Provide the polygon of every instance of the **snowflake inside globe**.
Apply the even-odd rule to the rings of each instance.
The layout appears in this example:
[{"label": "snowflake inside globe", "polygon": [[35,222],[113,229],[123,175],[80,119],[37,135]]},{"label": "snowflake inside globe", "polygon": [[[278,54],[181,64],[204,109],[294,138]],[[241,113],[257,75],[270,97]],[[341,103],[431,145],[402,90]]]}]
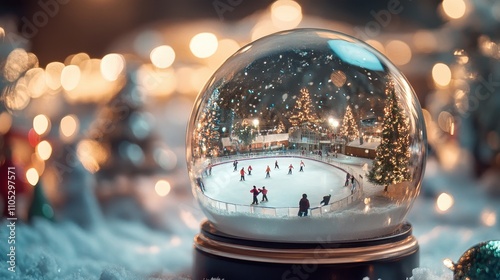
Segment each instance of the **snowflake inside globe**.
[{"label": "snowflake inside globe", "polygon": [[367,44],[346,35],[326,30],[301,29],[273,34],[256,41],[244,47],[228,59],[213,75],[198,97],[193,110],[187,134],[187,150],[188,166],[193,192],[211,223],[220,231],[245,238],[272,241],[316,242],[320,240],[343,241],[379,237],[398,230],[419,191],[424,168],[426,135],[421,109],[415,94],[404,76],[390,61]]}]

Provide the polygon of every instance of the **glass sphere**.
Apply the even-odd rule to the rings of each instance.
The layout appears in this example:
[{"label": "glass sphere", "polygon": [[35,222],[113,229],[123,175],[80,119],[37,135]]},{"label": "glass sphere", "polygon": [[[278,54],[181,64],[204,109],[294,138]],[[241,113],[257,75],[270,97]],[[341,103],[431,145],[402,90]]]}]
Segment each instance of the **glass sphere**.
[{"label": "glass sphere", "polygon": [[255,240],[294,242],[343,241],[375,238],[398,230],[419,191],[425,163],[426,140],[424,120],[419,102],[405,77],[387,58],[365,43],[341,33],[315,29],[299,29],[274,34],[255,41],[237,51],[216,71],[198,96],[193,109],[187,133],[187,164],[193,192],[207,217],[218,230],[228,234]]}]

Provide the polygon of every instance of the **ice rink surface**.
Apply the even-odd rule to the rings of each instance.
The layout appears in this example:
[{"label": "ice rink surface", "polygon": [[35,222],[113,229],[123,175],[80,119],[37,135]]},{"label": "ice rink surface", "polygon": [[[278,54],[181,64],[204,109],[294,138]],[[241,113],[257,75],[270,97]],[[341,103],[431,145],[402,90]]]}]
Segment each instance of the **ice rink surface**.
[{"label": "ice rink surface", "polygon": [[[330,203],[350,195],[350,187],[344,187],[346,172],[338,168],[326,163],[309,159],[294,157],[267,157],[265,158],[243,159],[238,161],[238,169],[234,171],[233,162],[224,162],[213,166],[212,175],[204,178],[205,194],[213,199],[234,204],[248,205],[252,203],[252,195],[250,191],[254,185],[259,189],[265,186],[268,191],[268,202],[261,202],[263,194],[259,194],[259,207],[297,207],[303,193],[307,194],[312,208],[318,206],[325,195],[332,195]],[[245,181],[240,181],[240,171],[243,166],[245,173]],[[299,172],[301,159],[305,163],[304,172]],[[265,178],[267,166],[271,167],[270,178]],[[253,167],[252,175],[248,175],[248,165]],[[288,168],[291,163],[293,167],[291,176],[288,173]],[[280,169],[274,169],[276,159]]]}]

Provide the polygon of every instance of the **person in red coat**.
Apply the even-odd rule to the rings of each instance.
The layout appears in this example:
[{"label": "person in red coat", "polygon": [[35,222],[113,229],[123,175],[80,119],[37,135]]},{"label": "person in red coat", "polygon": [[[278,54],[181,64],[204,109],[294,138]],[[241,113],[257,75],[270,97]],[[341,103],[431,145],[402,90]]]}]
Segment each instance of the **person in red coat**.
[{"label": "person in red coat", "polygon": [[253,186],[253,190],[252,188],[250,191],[253,195],[253,200],[252,205],[258,205],[258,196],[260,193],[260,191],[255,187],[257,186]]},{"label": "person in red coat", "polygon": [[308,209],[310,208],[310,204],[308,199],[307,198],[307,194],[304,194],[303,193],[302,198],[299,202],[299,209],[298,216],[302,217],[303,216],[307,216],[308,214]]},{"label": "person in red coat", "polygon": [[245,171],[243,166],[240,171],[240,181],[245,181]]},{"label": "person in red coat", "polygon": [[248,171],[248,175],[251,175],[251,173],[253,169],[250,164],[247,169]]},{"label": "person in red coat", "polygon": [[263,195],[261,202],[268,201],[267,195],[268,189],[264,188],[266,187],[264,185],[262,189],[259,189],[259,190]]}]

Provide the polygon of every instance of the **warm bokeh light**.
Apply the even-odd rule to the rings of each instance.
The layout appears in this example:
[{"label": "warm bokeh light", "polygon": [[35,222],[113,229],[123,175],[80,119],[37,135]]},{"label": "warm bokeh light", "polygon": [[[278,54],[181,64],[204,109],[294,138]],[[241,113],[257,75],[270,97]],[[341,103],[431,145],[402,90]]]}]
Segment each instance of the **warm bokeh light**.
[{"label": "warm bokeh light", "polygon": [[385,48],[386,54],[388,57],[394,64],[399,65],[404,65],[411,61],[412,56],[412,52],[408,44],[402,41],[398,40],[391,40],[386,44]]},{"label": "warm bokeh light", "polygon": [[376,40],[370,39],[368,40],[367,40],[364,42],[368,44],[383,54],[385,54],[385,48],[382,43]]},{"label": "warm bokeh light", "polygon": [[261,20],[253,27],[251,36],[251,40],[254,41],[263,37],[279,31],[281,30],[275,26],[271,20],[269,20],[263,19],[265,20]]},{"label": "warm bokeh light", "polygon": [[58,90],[61,86],[61,75],[64,68],[65,67],[63,63],[59,62],[50,62],[45,68],[45,77],[46,85],[52,90]]},{"label": "warm bokeh light", "polygon": [[454,204],[454,200],[452,196],[446,193],[441,193],[438,197],[436,202],[436,206],[439,211],[441,212],[445,212],[449,210],[453,205]]},{"label": "warm bokeh light", "polygon": [[113,53],[109,54],[108,54],[103,57],[100,63],[100,67],[101,75],[108,81],[115,81],[119,78],[123,71],[125,67],[125,60],[123,56],[124,55]]},{"label": "warm bokeh light", "polygon": [[218,47],[215,53],[206,60],[207,64],[213,69],[217,69],[226,59],[237,51],[240,47],[240,45],[235,40],[231,39],[221,39],[223,40],[219,40]]},{"label": "warm bokeh light", "polygon": [[68,115],[64,117],[63,117],[60,122],[60,132],[62,136],[69,138],[75,135],[79,127],[79,121],[77,116],[73,115]]},{"label": "warm bokeh light", "polygon": [[50,123],[50,121],[47,116],[43,115],[44,114],[40,114],[36,116],[35,116],[33,120],[33,127],[35,131],[38,135],[42,135],[46,133],[49,129]]},{"label": "warm bokeh light", "polygon": [[63,88],[67,91],[71,91],[77,87],[80,81],[81,77],[81,72],[79,67],[75,65],[69,65],[65,67],[64,68],[61,73],[61,84]]},{"label": "warm bokeh light", "polygon": [[447,16],[452,19],[458,19],[464,16],[466,12],[467,8],[465,1],[461,0],[443,0],[442,5],[443,10],[446,15]]},{"label": "warm bokeh light", "polygon": [[86,170],[87,169],[89,172],[94,173],[100,169],[100,165],[104,163],[109,157],[109,153],[99,142],[92,140],[83,140],[78,143],[77,148],[77,154],[78,158]]},{"label": "warm bokeh light", "polygon": [[175,60],[176,55],[174,49],[170,46],[166,45],[162,45],[155,48],[151,51],[150,55],[150,59],[153,65],[154,65],[159,68],[167,68],[171,66]]},{"label": "warm bokeh light", "polygon": [[454,118],[452,114],[446,111],[443,111],[439,113],[438,118],[438,124],[441,130],[448,133],[453,134],[454,126]]},{"label": "warm bokeh light", "polygon": [[64,64],[69,65],[78,65],[82,63],[82,62],[90,59],[90,56],[86,53],[79,53],[77,54],[71,55],[67,57]]},{"label": "warm bokeh light", "polygon": [[162,69],[155,68],[150,64],[140,66],[137,74],[138,80],[138,84],[144,88],[147,95],[158,97],[164,97],[169,95],[173,93],[176,88],[177,84],[176,73],[172,68]]},{"label": "warm bokeh light", "polygon": [[486,209],[481,212],[481,216],[480,217],[481,221],[485,226],[492,227],[496,225],[496,212],[488,209]]},{"label": "warm bokeh light", "polygon": [[195,92],[199,92],[207,82],[210,77],[213,73],[213,72],[210,68],[206,67],[200,67],[196,69],[195,69],[190,81],[191,86],[194,88]]},{"label": "warm bokeh light", "polygon": [[44,140],[45,141],[41,141],[36,147],[36,151],[39,157],[43,160],[48,160],[50,157],[52,153],[52,147],[48,141]]},{"label": "warm bokeh light", "polygon": [[171,187],[169,182],[165,180],[159,180],[155,185],[155,190],[158,195],[163,197],[169,194]]},{"label": "warm bokeh light", "polygon": [[438,86],[445,87],[450,83],[452,76],[451,70],[450,69],[446,64],[442,63],[437,63],[433,66],[432,71],[432,76],[434,81]]},{"label": "warm bokeh light", "polygon": [[31,99],[29,95],[28,94],[27,86],[23,83],[18,82],[15,86],[14,89],[7,89],[6,88],[4,97],[6,107],[12,110],[21,110],[27,107]]},{"label": "warm bokeh light", "polygon": [[297,27],[300,23],[302,19],[302,11],[301,7],[297,2],[289,0],[278,0],[272,4],[271,9],[271,16],[273,24],[277,27],[281,29],[291,29]]},{"label": "warm bokeh light", "polygon": [[196,57],[201,58],[205,58],[209,57],[215,53],[218,47],[218,40],[216,36],[212,33],[204,32],[205,33],[200,33],[196,35],[191,39],[189,47],[191,51]]},{"label": "warm bokeh light", "polygon": [[28,53],[23,49],[18,49],[13,50],[8,56],[3,67],[3,76],[7,81],[12,82],[19,78],[21,74],[28,70],[29,66],[29,60]]},{"label": "warm bokeh light", "polygon": [[26,178],[29,184],[30,184],[33,186],[34,186],[38,183],[39,177],[39,175],[36,169],[35,168],[31,168],[27,170],[26,174]]},{"label": "warm bokeh light", "polygon": [[415,50],[418,52],[430,53],[436,50],[437,46],[437,41],[436,37],[432,32],[425,30],[418,30],[413,36],[413,45],[415,46]]},{"label": "warm bokeh light", "polygon": [[31,98],[38,98],[40,97],[48,91],[47,83],[46,82],[45,71],[41,68],[32,68],[25,73],[27,74],[23,77],[27,82],[28,90],[28,94],[29,94]]},{"label": "warm bokeh light", "polygon": [[12,117],[10,114],[10,113],[3,111],[5,112],[0,113],[0,135],[3,135],[7,133],[10,129],[12,125]]}]

